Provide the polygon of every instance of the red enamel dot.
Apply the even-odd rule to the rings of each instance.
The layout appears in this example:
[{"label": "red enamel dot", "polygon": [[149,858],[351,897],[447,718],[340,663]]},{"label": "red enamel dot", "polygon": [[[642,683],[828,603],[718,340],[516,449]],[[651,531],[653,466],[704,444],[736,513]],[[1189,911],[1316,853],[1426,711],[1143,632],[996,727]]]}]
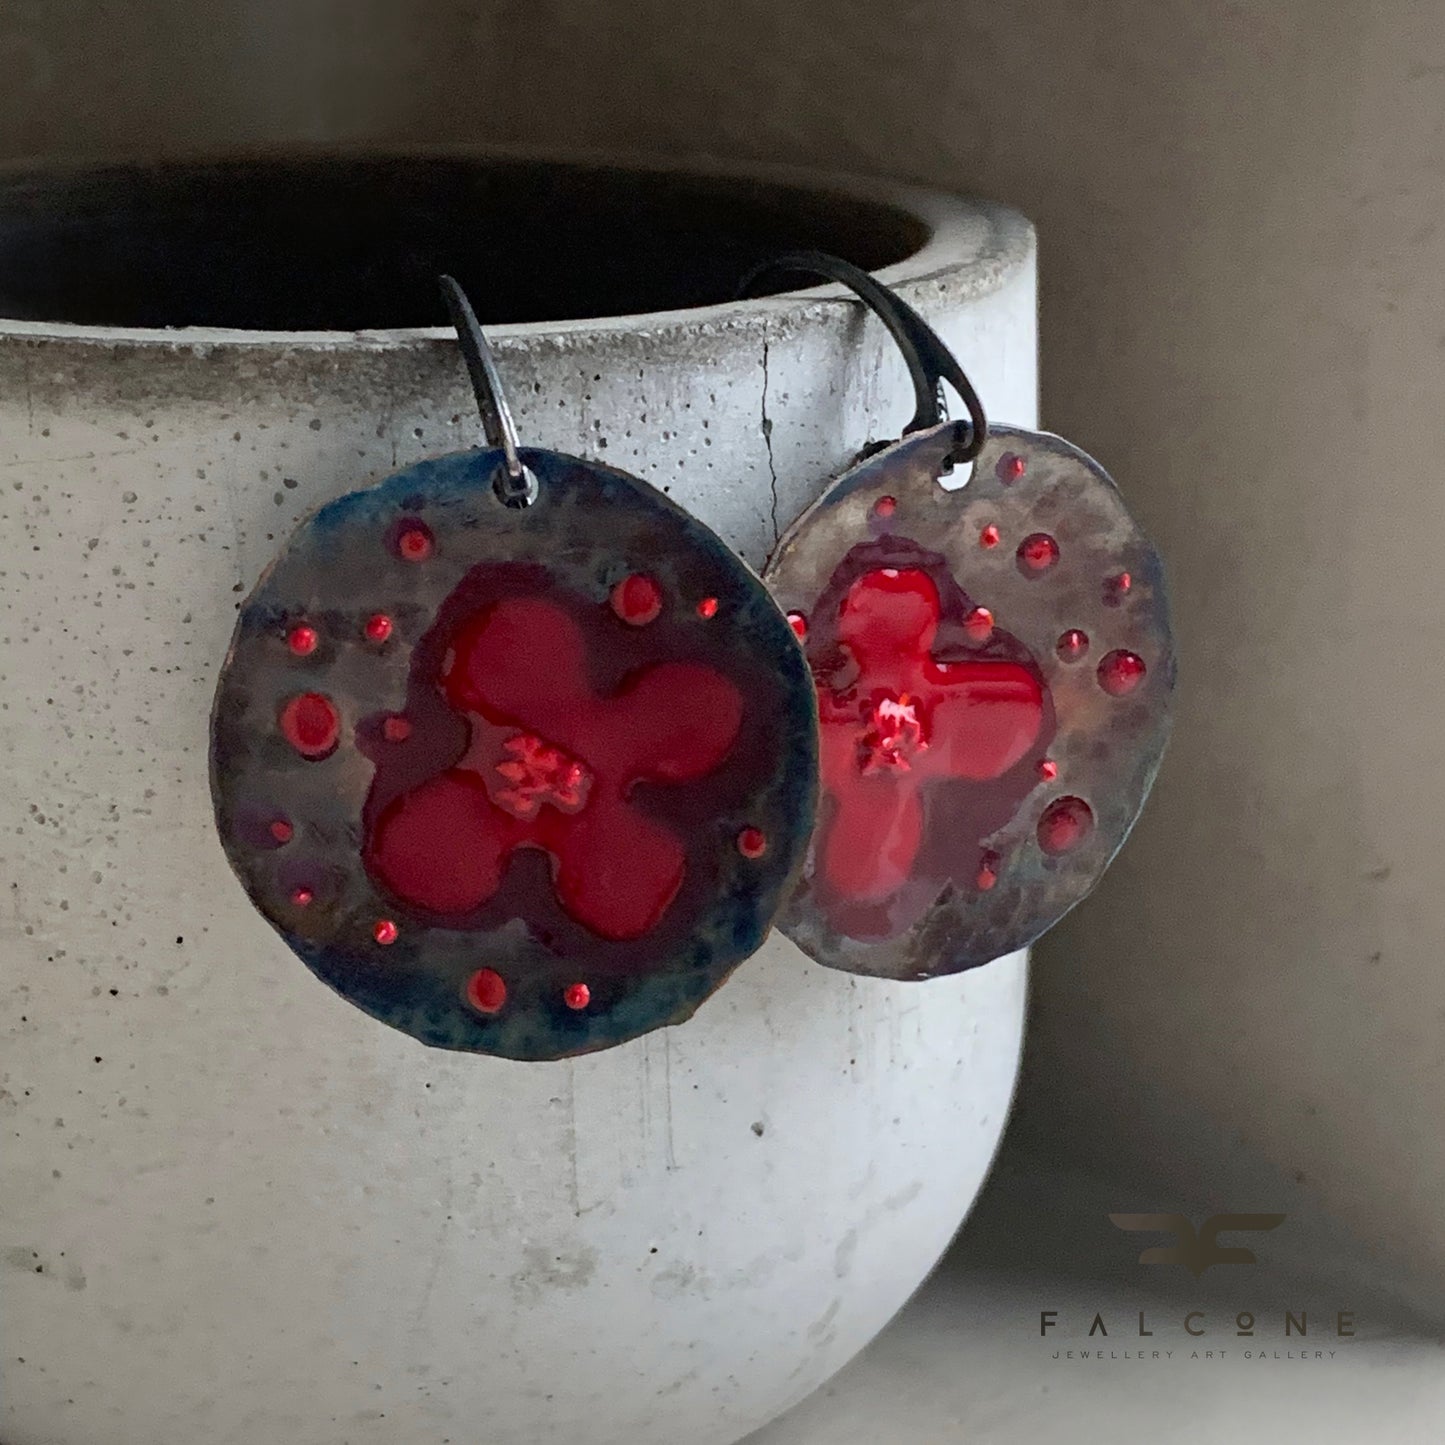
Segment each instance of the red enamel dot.
[{"label": "red enamel dot", "polygon": [[1147,669],[1143,659],[1130,651],[1120,649],[1108,653],[1100,662],[1097,673],[1099,684],[1105,692],[1113,696],[1123,696],[1133,691],[1144,679]]},{"label": "red enamel dot", "polygon": [[315,629],[308,625],[303,624],[292,628],[287,637],[287,643],[291,652],[298,657],[308,656],[315,651],[319,641],[319,636]]},{"label": "red enamel dot", "polygon": [[700,618],[709,619],[717,614],[719,604],[717,597],[705,597],[698,602],[696,610]]},{"label": "red enamel dot", "polygon": [[434,549],[434,539],[431,530],[423,523],[417,520],[407,520],[400,528],[397,534],[395,545],[397,554],[404,560],[411,562],[421,562],[430,558]]},{"label": "red enamel dot", "polygon": [[994,616],[988,608],[977,605],[966,614],[963,625],[966,633],[973,640],[979,642],[986,641],[992,634],[994,627]]},{"label": "red enamel dot", "polygon": [[635,626],[647,625],[656,619],[662,610],[663,596],[660,586],[653,578],[638,572],[625,578],[612,589],[610,599],[613,610],[623,621]]},{"label": "red enamel dot", "polygon": [[1054,800],[1044,811],[1039,820],[1036,831],[1040,846],[1045,853],[1056,856],[1072,850],[1084,841],[1094,829],[1094,818],[1091,808],[1084,800],[1075,796],[1066,796]]},{"label": "red enamel dot", "polygon": [[1019,566],[1026,574],[1037,574],[1046,571],[1058,562],[1060,553],[1056,540],[1049,534],[1040,532],[1029,535],[1021,542],[1017,554]]},{"label": "red enamel dot", "polygon": [[876,518],[884,520],[892,517],[896,510],[896,499],[891,496],[882,496],[873,504],[872,515]]},{"label": "red enamel dot", "polygon": [[279,716],[279,724],[284,735],[299,754],[315,761],[329,755],[336,746],[340,731],[339,715],[331,700],[323,694],[311,692],[292,697],[284,706]]},{"label": "red enamel dot", "polygon": [[297,907],[305,907],[310,905],[314,896],[310,889],[303,887],[298,887],[291,893],[291,900]]},{"label": "red enamel dot", "polygon": [[404,741],[411,735],[412,725],[407,718],[399,714],[388,716],[382,723],[381,729],[384,740],[390,743],[399,743]]},{"label": "red enamel dot", "polygon": [[1102,589],[1102,597],[1105,605],[1118,606],[1123,602],[1132,587],[1132,578],[1128,572],[1121,572],[1105,579]]},{"label": "red enamel dot", "polygon": [[740,854],[749,859],[759,859],[766,851],[767,841],[765,833],[757,827],[750,826],[741,830],[737,836],[736,845]]},{"label": "red enamel dot", "polygon": [[590,1001],[590,989],[586,983],[574,983],[566,988],[563,995],[564,1001],[567,1007],[574,1010],[581,1010],[587,1007]]},{"label": "red enamel dot", "polygon": [[399,935],[399,931],[395,922],[390,919],[381,919],[376,922],[373,931],[373,936],[379,945],[386,946],[393,944]]},{"label": "red enamel dot", "polygon": [[287,820],[278,818],[271,823],[269,830],[273,838],[280,844],[288,843],[294,835],[293,825]]},{"label": "red enamel dot", "polygon": [[1024,475],[1026,464],[1024,458],[1015,453],[1005,453],[999,460],[996,466],[996,475],[1000,481],[1007,485],[1015,482]]},{"label": "red enamel dot", "polygon": [[999,528],[995,525],[989,524],[981,530],[979,540],[980,546],[986,549],[992,549],[998,545],[1001,539]]},{"label": "red enamel dot", "polygon": [[472,975],[466,986],[466,1000],[478,1013],[493,1014],[499,1012],[506,1003],[507,989],[505,982],[497,972],[489,968],[482,968]]},{"label": "red enamel dot", "polygon": [[803,614],[796,612],[788,612],[787,619],[796,636],[800,639],[806,638],[808,630],[807,621]]},{"label": "red enamel dot", "polygon": [[997,853],[989,851],[982,855],[979,868],[975,878],[976,886],[982,891],[990,891],[997,882],[1000,859]]},{"label": "red enamel dot", "polygon": [[1038,771],[1040,778],[1046,781],[1052,781],[1057,777],[1059,769],[1057,763],[1047,758],[1040,761],[1038,765]]},{"label": "red enamel dot", "polygon": [[378,613],[371,616],[365,624],[365,633],[368,639],[377,643],[382,643],[388,640],[393,630],[393,623],[391,618],[383,613]]},{"label": "red enamel dot", "polygon": [[1070,629],[1061,634],[1056,644],[1056,653],[1063,662],[1074,662],[1083,657],[1088,650],[1089,639],[1086,633],[1079,629]]}]

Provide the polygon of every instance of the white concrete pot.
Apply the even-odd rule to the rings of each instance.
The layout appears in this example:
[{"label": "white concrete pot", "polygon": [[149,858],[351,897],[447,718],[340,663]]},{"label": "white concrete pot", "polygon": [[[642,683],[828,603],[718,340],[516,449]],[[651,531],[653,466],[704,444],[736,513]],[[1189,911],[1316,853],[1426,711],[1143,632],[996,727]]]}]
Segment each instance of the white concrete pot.
[{"label": "white concrete pot", "polygon": [[[410,160],[400,166],[254,169],[0,184],[0,311],[39,319],[0,323],[0,871],[10,916],[4,939],[3,1438],[7,1445],[377,1445],[733,1442],[818,1386],[881,1328],[933,1264],[974,1199],[1005,1121],[1021,1043],[1025,958],[922,986],[851,977],[817,967],[776,935],[689,1023],[577,1061],[530,1065],[429,1051],[346,1005],[293,958],[246,901],[214,837],[206,773],[208,705],[237,604],[297,520],[318,504],[424,456],[472,445],[478,431],[455,345],[443,331],[354,329],[431,318],[390,275],[359,266],[333,286],[326,275],[374,240],[431,248],[467,281],[496,344],[525,441],[621,464],[668,490],[758,564],[780,527],[870,438],[894,434],[909,412],[904,372],[881,331],[835,288],[731,305],[722,284],[757,255],[803,241],[861,257],[941,327],[1000,419],[1032,423],[1036,404],[1033,234],[1010,210],[912,190],[829,180],[811,197],[773,174],[759,187],[561,171],[523,197],[532,172]],[[558,305],[668,305],[655,313],[521,323]],[[280,325],[291,315],[342,330],[138,329],[125,321]],[[463,198],[451,220],[423,214],[426,186]],[[590,276],[589,234],[618,275]],[[96,229],[123,194],[130,211],[106,235]],[[528,228],[543,194],[550,239]]]}]

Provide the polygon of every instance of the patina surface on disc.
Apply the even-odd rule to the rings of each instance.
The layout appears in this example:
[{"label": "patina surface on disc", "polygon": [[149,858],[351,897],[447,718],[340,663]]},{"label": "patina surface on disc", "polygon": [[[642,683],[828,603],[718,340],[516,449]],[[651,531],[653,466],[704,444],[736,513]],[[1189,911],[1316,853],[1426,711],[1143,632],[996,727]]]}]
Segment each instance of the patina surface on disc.
[{"label": "patina surface on disc", "polygon": [[760,942],[800,870],[815,807],[817,736],[813,685],[796,638],[757,577],[697,519],[628,474],[553,452],[521,453],[540,485],[533,506],[504,506],[493,487],[502,454],[481,450],[432,459],[327,505],[302,525],[243,606],[212,714],[212,779],[218,829],[229,859],[256,906],[309,968],[356,1006],[430,1045],[536,1060],[595,1050],[687,1017]]},{"label": "patina surface on disc", "polygon": [[1054,435],[995,427],[970,470],[949,465],[958,430],[951,422],[912,435],[853,468],[787,530],[764,575],[804,644],[819,704],[821,777],[818,824],[799,885],[779,924],[811,956],[830,967],[900,979],[926,978],[978,966],[1031,942],[1093,888],[1142,809],[1167,741],[1176,665],[1161,563],[1105,472],[1085,454]]}]

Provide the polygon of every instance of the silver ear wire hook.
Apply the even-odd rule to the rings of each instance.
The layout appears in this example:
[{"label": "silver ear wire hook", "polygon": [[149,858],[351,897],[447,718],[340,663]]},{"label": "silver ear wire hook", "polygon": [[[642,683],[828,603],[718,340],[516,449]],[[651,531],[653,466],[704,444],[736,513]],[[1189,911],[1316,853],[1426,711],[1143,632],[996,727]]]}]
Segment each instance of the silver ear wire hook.
[{"label": "silver ear wire hook", "polygon": [[515,508],[530,507],[537,499],[541,486],[535,474],[520,459],[517,429],[505,397],[494,355],[465,292],[454,278],[444,275],[439,282],[466,364],[482,421],[483,432],[488,445],[503,451],[503,467],[494,482],[494,490],[504,505]]}]

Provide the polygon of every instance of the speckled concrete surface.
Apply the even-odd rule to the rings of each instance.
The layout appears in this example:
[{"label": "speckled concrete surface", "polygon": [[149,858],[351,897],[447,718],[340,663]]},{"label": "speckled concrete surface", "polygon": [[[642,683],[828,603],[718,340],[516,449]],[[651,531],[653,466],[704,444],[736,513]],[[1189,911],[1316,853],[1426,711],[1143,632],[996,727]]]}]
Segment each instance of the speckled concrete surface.
[{"label": "speckled concrete surface", "polygon": [[[808,1393],[874,1335],[939,1255],[980,1184],[1007,1112],[1022,1028],[1024,960],[916,988],[831,973],[774,940],[689,1025],[555,1067],[435,1054],[367,1019],[314,981],[248,906],[213,837],[206,779],[207,708],[238,600],[305,511],[413,459],[470,442],[471,408],[456,351],[439,336],[107,335],[0,325],[0,862],[8,906],[3,979],[3,1437],[8,1445],[223,1445],[267,1439],[281,1445],[731,1441]],[[628,321],[501,332],[496,343],[525,438],[633,468],[696,510],[752,561],[853,450],[906,416],[902,369],[854,306],[822,294]],[[935,244],[891,275],[958,347],[1000,417],[1028,422],[1036,409],[1032,233],[1011,211],[945,207]]]},{"label": "speckled concrete surface", "polygon": [[[1108,464],[1170,568],[1183,663],[1177,735],[1142,824],[1097,893],[1038,948],[1034,1043],[1018,1121],[1040,1153],[1123,1171],[1158,1162],[1170,1192],[1246,1198],[1283,1176],[1289,1209],[1445,1311],[1445,1135],[1438,1126],[1445,1065],[1445,896],[1438,884],[1445,773],[1434,767],[1440,714],[1438,539],[1445,528],[1440,360],[1445,317],[1440,118],[1445,112],[1445,32],[1435,0],[1281,0],[1105,0],[1101,3],[841,0],[736,0],[712,7],[574,0],[534,5],[327,0],[259,11],[253,0],[156,0],[144,6],[76,0],[9,7],[0,133],[8,154],[144,152],[316,140],[487,140],[761,158],[913,176],[1002,198],[1037,221],[1041,233],[1045,422]],[[457,84],[457,76],[505,76],[505,84]]]}]

